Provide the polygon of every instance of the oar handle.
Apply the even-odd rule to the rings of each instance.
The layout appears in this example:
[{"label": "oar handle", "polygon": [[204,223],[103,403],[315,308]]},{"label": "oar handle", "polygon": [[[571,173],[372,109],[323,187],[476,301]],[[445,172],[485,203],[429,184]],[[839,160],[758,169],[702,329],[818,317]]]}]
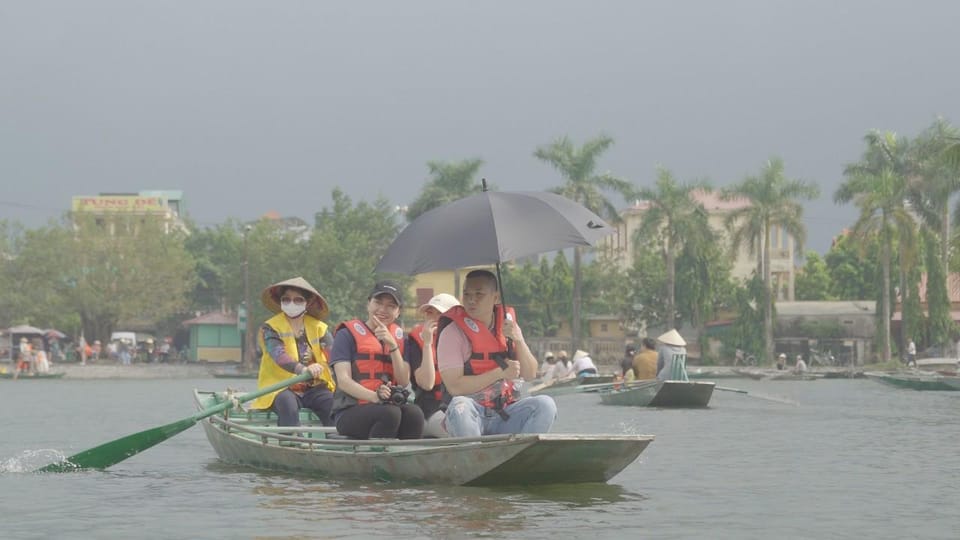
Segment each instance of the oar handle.
[{"label": "oar handle", "polygon": [[241,394],[233,399],[229,399],[219,404],[199,412],[192,417],[196,421],[216,414],[233,407],[237,403],[243,403],[288,387],[299,382],[305,382],[313,378],[312,372],[304,370],[301,374],[277,383],[256,390],[252,392]]},{"label": "oar handle", "polygon": [[726,391],[739,393],[748,394],[748,391],[740,389],[730,387],[720,386],[715,386],[716,391],[717,390]]}]

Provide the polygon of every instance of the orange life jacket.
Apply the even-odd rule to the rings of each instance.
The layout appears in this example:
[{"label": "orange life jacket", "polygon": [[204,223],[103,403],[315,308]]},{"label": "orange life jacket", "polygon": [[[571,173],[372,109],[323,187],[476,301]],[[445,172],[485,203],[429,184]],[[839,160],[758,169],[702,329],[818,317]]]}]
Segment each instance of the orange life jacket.
[{"label": "orange life jacket", "polygon": [[[464,364],[463,375],[478,375],[494,369],[507,367],[506,359],[513,357],[513,351],[509,350],[507,341],[502,331],[504,316],[503,305],[497,304],[494,309],[494,327],[493,331],[469,317],[462,306],[455,306],[442,315],[438,324],[438,334],[448,324],[453,323],[458,326],[470,342],[471,348],[471,356]],[[500,385],[493,385],[492,387],[500,386],[500,390],[494,396],[494,391],[489,387],[480,395],[473,396],[481,405],[495,410],[504,417],[503,408],[515,401],[513,381],[502,380]],[[516,321],[514,308],[507,306],[506,316]]]},{"label": "orange life jacket", "polygon": [[[418,400],[422,398],[444,403],[449,401],[449,396],[443,387],[438,365],[436,347],[438,333],[435,333],[433,340],[430,344],[435,371],[434,383],[431,388],[422,388],[414,379],[413,383],[418,390],[417,395]],[[414,341],[419,347],[422,352],[425,348],[425,344],[421,335],[422,330],[424,325],[422,323],[414,326],[412,330],[408,333],[408,337]],[[424,408],[423,403],[420,408]]]},{"label": "orange life jacket", "polygon": [[[372,330],[362,320],[354,319],[340,324],[336,329],[346,328],[352,335],[356,343],[357,353],[355,360],[351,364],[352,378],[366,388],[375,392],[382,384],[390,385],[394,384],[392,359],[386,345],[380,342]],[[403,330],[396,323],[392,323],[387,327],[394,336],[401,353],[403,353]],[[368,403],[367,401],[359,400],[360,404]]]}]

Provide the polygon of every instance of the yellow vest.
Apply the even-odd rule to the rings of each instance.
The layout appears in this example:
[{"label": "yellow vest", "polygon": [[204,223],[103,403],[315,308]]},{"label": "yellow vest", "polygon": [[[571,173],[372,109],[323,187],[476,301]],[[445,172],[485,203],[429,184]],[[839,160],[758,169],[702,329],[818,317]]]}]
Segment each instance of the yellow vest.
[{"label": "yellow vest", "polygon": [[[304,314],[304,326],[309,345],[312,351],[314,361],[323,365],[324,369],[319,379],[332,391],[336,388],[326,355],[321,345],[321,338],[327,332],[327,324]],[[262,388],[290,378],[294,375],[282,368],[272,359],[266,348],[262,330],[258,334],[258,341],[259,347],[262,352],[258,378],[258,388]],[[285,349],[292,357],[296,357],[297,345],[294,333],[285,316],[282,312],[267,320],[265,324],[276,330],[284,344]],[[257,398],[253,403],[251,407],[255,409],[270,409],[275,397],[281,390],[277,391]]]}]

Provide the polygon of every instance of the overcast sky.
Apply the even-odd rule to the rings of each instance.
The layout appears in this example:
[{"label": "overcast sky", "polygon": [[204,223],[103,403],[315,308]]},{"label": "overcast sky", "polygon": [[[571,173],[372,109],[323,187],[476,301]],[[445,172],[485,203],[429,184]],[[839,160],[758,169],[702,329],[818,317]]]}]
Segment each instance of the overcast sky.
[{"label": "overcast sky", "polygon": [[876,128],[913,136],[939,116],[960,125],[960,77],[956,37],[960,3],[951,1],[530,1],[522,2],[392,1],[366,2],[272,1],[0,1],[0,217],[36,227],[68,210],[71,196],[146,189],[183,189],[190,217],[211,226],[230,217],[250,220],[270,210],[311,221],[314,212],[329,204],[331,189],[340,185],[356,202],[382,196],[407,205],[424,186],[427,160],[485,159],[481,174],[505,190],[544,190],[562,182],[551,168],[532,157],[533,149],[566,134],[578,143],[605,132],[617,141],[598,166],[640,185],[651,185],[659,163],[683,180],[705,178],[722,187],[759,171],[769,156],[783,156],[788,176],[816,182],[824,193],[806,209],[810,248],[825,253],[833,236],[854,220],[855,211],[831,202],[845,164],[860,158],[863,134]]}]

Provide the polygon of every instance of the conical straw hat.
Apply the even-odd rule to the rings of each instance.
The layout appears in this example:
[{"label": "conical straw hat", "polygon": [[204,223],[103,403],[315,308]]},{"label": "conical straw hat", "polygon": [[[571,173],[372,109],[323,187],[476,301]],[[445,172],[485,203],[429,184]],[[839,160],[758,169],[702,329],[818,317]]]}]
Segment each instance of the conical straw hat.
[{"label": "conical straw hat", "polygon": [[286,287],[294,287],[299,289],[316,297],[318,302],[311,302],[307,312],[312,317],[321,321],[326,320],[329,310],[327,302],[323,296],[310,284],[302,277],[297,277],[276,283],[265,288],[261,295],[261,300],[264,306],[273,313],[279,313],[281,310],[279,300],[282,289]]},{"label": "conical straw hat", "polygon": [[667,345],[678,346],[685,346],[686,344],[685,340],[681,336],[675,329],[671,329],[671,330],[663,334],[657,338],[660,342]]}]

